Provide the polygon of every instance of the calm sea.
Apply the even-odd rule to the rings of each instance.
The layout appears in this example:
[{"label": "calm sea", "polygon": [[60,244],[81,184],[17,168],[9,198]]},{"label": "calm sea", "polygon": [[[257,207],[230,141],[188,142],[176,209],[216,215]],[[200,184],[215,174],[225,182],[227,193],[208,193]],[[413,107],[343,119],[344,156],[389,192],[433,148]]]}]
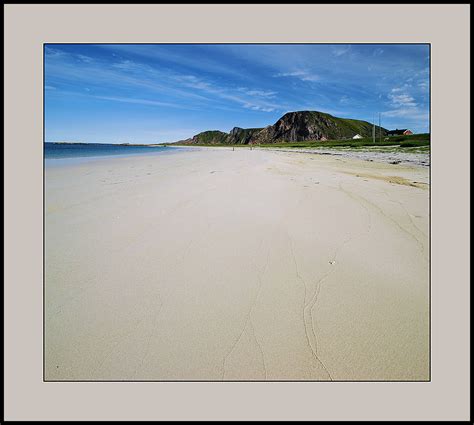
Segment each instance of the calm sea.
[{"label": "calm sea", "polygon": [[60,160],[64,160],[67,162],[75,162],[104,157],[117,156],[148,155],[157,155],[180,152],[187,149],[185,148],[160,146],[156,147],[107,144],[68,144],[44,143],[44,156],[47,164],[52,164]]}]

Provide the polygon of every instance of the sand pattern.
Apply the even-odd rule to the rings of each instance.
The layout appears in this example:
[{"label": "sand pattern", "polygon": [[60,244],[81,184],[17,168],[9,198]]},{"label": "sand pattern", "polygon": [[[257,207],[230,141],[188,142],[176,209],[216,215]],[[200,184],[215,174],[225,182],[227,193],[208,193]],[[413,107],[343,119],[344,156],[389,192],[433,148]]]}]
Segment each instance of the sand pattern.
[{"label": "sand pattern", "polygon": [[170,156],[114,158],[45,170],[45,376],[47,380],[202,380],[210,381],[269,380],[427,380],[429,376],[429,180],[428,167],[358,160],[344,157],[264,150],[197,149]]}]

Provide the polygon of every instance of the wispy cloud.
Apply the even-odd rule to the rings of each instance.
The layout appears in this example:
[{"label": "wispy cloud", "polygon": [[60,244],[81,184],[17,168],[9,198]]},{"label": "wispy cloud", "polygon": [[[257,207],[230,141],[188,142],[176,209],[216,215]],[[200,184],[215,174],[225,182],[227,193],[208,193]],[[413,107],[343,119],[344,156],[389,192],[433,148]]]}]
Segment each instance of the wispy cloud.
[{"label": "wispy cloud", "polygon": [[196,45],[196,49],[202,49],[204,53],[200,55],[199,60],[195,60],[194,57],[190,57],[186,52],[187,46],[182,46],[178,45],[173,47],[169,46],[151,45],[98,45],[102,48],[124,55],[133,55],[134,57],[146,59],[148,61],[154,61],[163,63],[168,66],[179,66],[183,72],[186,69],[205,71],[213,74],[237,76],[242,74],[239,70],[225,64],[221,60],[216,60],[205,54],[206,49],[199,45]]},{"label": "wispy cloud", "polygon": [[56,54],[55,51],[52,56],[47,59],[45,66],[47,75],[49,79],[58,79],[59,81],[70,80],[76,83],[81,82],[90,86],[94,85],[102,90],[116,88],[122,90],[128,87],[138,89],[147,89],[162,95],[179,97],[183,99],[188,99],[192,98],[198,101],[208,101],[203,96],[169,83],[170,75],[164,73],[154,69],[147,65],[138,63],[130,60],[111,63],[105,63],[99,60],[76,63],[77,55],[65,53]]},{"label": "wispy cloud", "polygon": [[265,90],[251,89],[240,87],[239,86],[238,91],[243,92],[246,94],[250,96],[262,97],[267,98],[273,98],[276,96],[277,92],[275,91]]},{"label": "wispy cloud", "polygon": [[320,76],[305,70],[297,70],[295,71],[279,73],[278,73],[273,76],[278,77],[294,77],[302,81],[316,82],[321,80]]},{"label": "wispy cloud", "polygon": [[196,109],[184,104],[178,104],[153,100],[142,99],[138,98],[127,97],[107,96],[95,95],[90,97],[97,99],[120,102],[127,103],[144,105],[148,106],[152,106],[169,107],[183,109]]},{"label": "wispy cloud", "polygon": [[[219,98],[231,101],[236,103],[247,109],[265,112],[271,112],[281,108],[281,106],[266,100],[267,98],[271,98],[276,92],[265,91],[261,90],[242,90],[242,88],[223,87],[216,84],[216,83],[204,80],[193,75],[187,75],[185,76],[175,76],[175,79],[179,81],[184,85],[201,91],[209,95],[217,96]],[[242,93],[239,95],[235,93]]]},{"label": "wispy cloud", "polygon": [[[47,66],[48,75],[52,77],[57,76],[61,78],[67,77],[81,80],[85,83],[94,84],[102,89],[106,87],[132,87],[152,90],[158,94],[201,102],[210,103],[215,99],[231,101],[243,108],[264,112],[270,112],[276,110],[280,106],[266,100],[272,98],[276,93],[275,91],[261,90],[256,89],[239,92],[238,88],[219,85],[213,81],[190,74],[180,74],[173,71],[157,69],[150,65],[128,59],[113,62],[106,66],[98,61],[80,59],[81,65],[76,64],[79,55],[73,55],[65,53],[57,54],[53,51]],[[93,97],[108,100],[154,106],[166,106],[184,109],[195,109],[197,105],[191,106],[190,102],[182,103],[181,107],[175,102],[168,102],[161,100],[137,99],[133,97],[120,97],[101,94]],[[221,104],[215,106],[221,109]]]},{"label": "wispy cloud", "polygon": [[121,60],[123,61],[112,63],[111,66],[112,68],[127,72],[138,72],[136,71],[143,72],[148,72],[152,69],[148,66],[146,66],[142,65],[130,60]]},{"label": "wispy cloud", "polygon": [[420,89],[425,90],[429,89],[429,85],[428,81],[420,81],[417,85]]},{"label": "wispy cloud", "polygon": [[348,104],[350,102],[350,98],[348,96],[344,95],[340,98],[339,102],[342,104]]},{"label": "wispy cloud", "polygon": [[404,108],[395,109],[382,112],[384,117],[394,117],[407,119],[411,122],[416,121],[425,121],[429,120],[429,111],[423,110],[417,107],[402,107]]},{"label": "wispy cloud", "polygon": [[257,111],[270,112],[272,112],[276,110],[276,108],[260,106],[255,104],[249,103],[242,104],[245,108]]},{"label": "wispy cloud", "polygon": [[94,59],[88,56],[80,54],[77,54],[76,57],[79,60],[86,63],[90,63],[94,61]]},{"label": "wispy cloud", "polygon": [[384,50],[381,48],[377,48],[373,50],[372,56],[378,56],[384,53]]},{"label": "wispy cloud", "polygon": [[337,45],[339,46],[335,46],[332,48],[332,52],[333,56],[338,57],[343,55],[347,53],[351,50],[351,46],[349,45]]},{"label": "wispy cloud", "polygon": [[412,107],[417,106],[417,103],[416,103],[414,98],[408,94],[402,93],[404,94],[389,94],[389,98],[391,101],[392,106],[397,107],[405,107],[409,106]]},{"label": "wispy cloud", "polygon": [[390,122],[397,126],[407,126],[412,125],[418,128],[422,126],[426,127],[423,131],[427,131],[427,124],[429,121],[429,109],[418,101],[413,93],[418,89],[412,85],[413,78],[399,86],[393,87],[387,95],[389,109],[383,112],[383,116],[387,119],[391,120]]}]

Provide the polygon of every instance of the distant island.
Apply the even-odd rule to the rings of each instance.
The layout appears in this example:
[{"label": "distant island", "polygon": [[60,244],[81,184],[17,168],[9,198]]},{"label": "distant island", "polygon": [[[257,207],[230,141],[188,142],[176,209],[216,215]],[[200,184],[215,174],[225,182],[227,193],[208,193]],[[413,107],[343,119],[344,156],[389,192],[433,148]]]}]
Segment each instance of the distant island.
[{"label": "distant island", "polygon": [[55,142],[45,142],[48,143],[59,145],[86,145],[90,143],[82,142],[78,142],[62,141],[59,141]]},{"label": "distant island", "polygon": [[121,143],[116,145],[123,146],[137,146],[154,147],[161,147],[164,145],[166,145],[166,143],[145,144],[140,144],[126,143]]},{"label": "distant island", "polygon": [[89,145],[87,146],[94,145],[109,145],[120,146],[141,147],[139,146],[146,147],[162,147],[168,145],[168,143],[143,144],[123,143],[98,143],[76,142],[68,142],[61,141],[57,142],[45,142],[50,144],[59,145]]}]

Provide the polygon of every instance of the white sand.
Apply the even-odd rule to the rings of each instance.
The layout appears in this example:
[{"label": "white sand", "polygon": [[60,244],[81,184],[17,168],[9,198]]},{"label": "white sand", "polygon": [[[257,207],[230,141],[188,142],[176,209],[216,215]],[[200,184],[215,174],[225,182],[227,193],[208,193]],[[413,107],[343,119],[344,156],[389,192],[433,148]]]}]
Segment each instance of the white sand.
[{"label": "white sand", "polygon": [[51,380],[429,380],[429,199],[427,167],[383,164],[307,154],[240,149],[206,149],[171,155],[101,160],[67,167],[46,167],[45,232],[45,378]]}]

